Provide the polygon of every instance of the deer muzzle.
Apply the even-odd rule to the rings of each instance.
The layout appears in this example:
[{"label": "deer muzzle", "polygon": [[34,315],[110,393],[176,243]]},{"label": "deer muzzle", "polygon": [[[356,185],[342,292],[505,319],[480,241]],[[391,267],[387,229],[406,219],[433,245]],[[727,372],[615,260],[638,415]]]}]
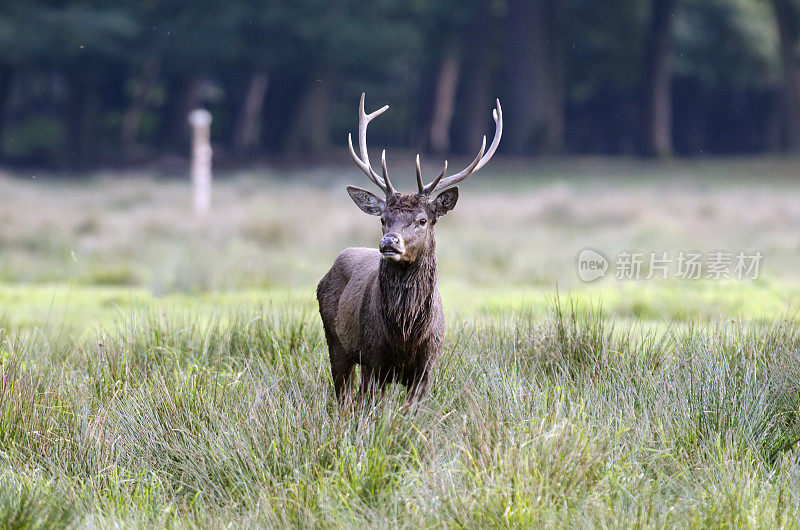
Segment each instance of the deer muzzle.
[{"label": "deer muzzle", "polygon": [[399,261],[402,257],[405,251],[404,243],[402,237],[397,234],[391,233],[387,233],[382,238],[379,245],[379,250],[383,258],[390,261]]}]

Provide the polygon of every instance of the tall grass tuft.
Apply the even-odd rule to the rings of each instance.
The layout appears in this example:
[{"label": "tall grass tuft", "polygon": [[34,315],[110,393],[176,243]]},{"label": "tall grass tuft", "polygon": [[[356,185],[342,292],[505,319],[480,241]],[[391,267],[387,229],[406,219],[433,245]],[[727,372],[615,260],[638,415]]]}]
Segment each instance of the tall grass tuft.
[{"label": "tall grass tuft", "polygon": [[792,325],[728,322],[702,327],[689,324],[658,330],[612,320],[604,313],[557,301],[548,313],[521,312],[451,322],[433,393],[415,407],[404,406],[405,391],[397,386],[342,408],[335,405],[326,352],[316,315],[286,306],[256,307],[200,319],[147,307],[98,332],[66,341],[55,331],[2,328],[0,339],[0,515],[12,526],[380,526],[543,526],[797,526],[800,496],[797,411],[800,406],[800,335]]}]

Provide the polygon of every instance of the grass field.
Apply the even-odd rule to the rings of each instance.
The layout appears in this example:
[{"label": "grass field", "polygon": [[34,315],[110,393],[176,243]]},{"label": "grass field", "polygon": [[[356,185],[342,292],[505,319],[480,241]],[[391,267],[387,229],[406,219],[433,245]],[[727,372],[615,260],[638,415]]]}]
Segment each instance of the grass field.
[{"label": "grass field", "polygon": [[[800,356],[798,252],[800,248],[800,165],[796,160],[710,161],[658,164],[583,160],[531,166],[505,162],[463,184],[459,206],[437,226],[441,283],[448,319],[445,349],[430,397],[410,411],[399,388],[342,411],[335,406],[313,291],[315,283],[344,246],[376,244],[379,223],[358,211],[343,191],[344,182],[365,184],[350,167],[280,173],[223,175],[215,188],[215,212],[203,220],[192,215],[185,182],[136,174],[95,176],[87,181],[58,181],[46,175],[0,175],[0,520],[8,527],[105,526],[355,527],[484,526],[800,527]],[[740,250],[765,254],[756,280],[603,280],[587,285],[577,279],[575,259],[586,246],[613,256],[622,251]]]}]

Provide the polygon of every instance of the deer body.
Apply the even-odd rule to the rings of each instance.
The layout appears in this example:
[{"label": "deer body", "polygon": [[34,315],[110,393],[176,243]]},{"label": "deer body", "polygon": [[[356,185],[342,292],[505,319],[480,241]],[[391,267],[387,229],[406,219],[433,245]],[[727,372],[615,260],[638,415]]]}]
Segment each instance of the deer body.
[{"label": "deer body", "polygon": [[[437,286],[438,273],[436,260],[434,226],[439,218],[454,207],[458,198],[458,189],[450,186],[462,180],[489,160],[497,147],[502,129],[502,116],[498,102],[495,117],[497,128],[494,141],[484,156],[485,141],[477,157],[466,170],[443,179],[448,164],[431,184],[423,186],[418,156],[417,161],[418,194],[402,194],[395,191],[388,177],[384,152],[382,158],[383,178],[370,167],[366,146],[366,127],[370,120],[385,111],[387,106],[368,115],[364,112],[364,97],[362,93],[359,117],[359,143],[362,157],[357,157],[350,141],[350,151],[356,163],[386,194],[385,200],[361,188],[347,186],[349,195],[364,212],[381,218],[384,233],[377,249],[349,248],[340,253],[331,268],[318,284],[317,296],[326,339],[329,349],[332,375],[337,396],[342,400],[350,388],[355,365],[360,365],[362,375],[361,394],[373,386],[381,387],[390,382],[398,382],[407,387],[409,402],[421,396],[430,388],[431,370],[441,351],[445,325],[442,301]],[[445,190],[433,199],[429,198],[431,192]]]},{"label": "deer body", "polygon": [[430,369],[441,351],[444,332],[444,318],[441,299],[435,284],[435,275],[432,282],[427,271],[417,270],[412,271],[394,270],[398,267],[383,262],[378,250],[363,248],[348,248],[339,255],[331,269],[320,282],[317,291],[326,339],[329,347],[333,378],[337,395],[341,396],[350,383],[355,365],[360,365],[362,373],[361,393],[365,392],[370,384],[376,383],[380,386],[390,382],[397,382],[405,385],[412,394],[421,394],[426,390]]},{"label": "deer body", "polygon": [[[330,355],[334,383],[337,395],[341,397],[345,388],[349,388],[354,366],[360,364],[362,372],[362,394],[372,382],[380,386],[390,382],[398,382],[406,386],[410,395],[421,395],[427,389],[431,367],[440,354],[444,333],[444,316],[441,298],[437,286],[437,265],[433,232],[421,236],[415,261],[389,260],[377,249],[349,248],[340,253],[332,267],[318,284],[317,295]],[[422,203],[422,198],[405,196],[407,202]],[[402,213],[399,223],[405,222],[402,218],[419,212],[414,210]]]}]

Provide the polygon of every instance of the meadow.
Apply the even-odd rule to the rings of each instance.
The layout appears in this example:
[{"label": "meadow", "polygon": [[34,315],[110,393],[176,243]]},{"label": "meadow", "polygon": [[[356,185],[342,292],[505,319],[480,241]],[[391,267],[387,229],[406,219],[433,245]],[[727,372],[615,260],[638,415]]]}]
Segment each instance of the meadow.
[{"label": "meadow", "polygon": [[[313,287],[342,247],[376,244],[380,224],[354,207],[343,188],[347,183],[368,186],[350,166],[221,173],[215,183],[214,210],[204,218],[192,214],[186,179],[149,172],[109,173],[66,179],[44,174],[0,173],[0,526],[11,528],[90,527],[419,527],[553,526],[586,527],[800,527],[800,330],[798,326],[800,223],[800,165],[789,159],[672,161],[659,163],[586,159],[529,163],[501,161],[462,184],[459,205],[437,225],[440,283],[447,313],[447,336],[432,395],[409,410],[402,389],[393,387],[373,400],[336,408]],[[587,246],[612,257],[623,251],[665,252],[722,250],[760,252],[765,256],[758,278],[750,280],[615,280],[614,274],[588,285],[577,279],[576,256]],[[414,174],[410,166],[396,170],[395,184],[411,190]]]}]

